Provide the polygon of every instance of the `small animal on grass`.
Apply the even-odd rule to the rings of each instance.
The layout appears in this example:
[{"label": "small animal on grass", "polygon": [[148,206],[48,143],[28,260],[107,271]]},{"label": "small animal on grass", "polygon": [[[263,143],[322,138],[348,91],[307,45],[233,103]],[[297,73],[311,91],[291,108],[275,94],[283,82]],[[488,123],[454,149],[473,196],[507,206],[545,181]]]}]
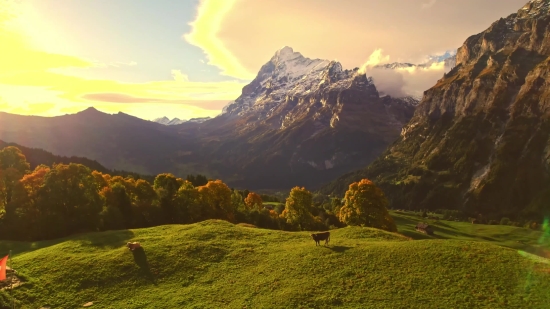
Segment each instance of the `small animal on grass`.
[{"label": "small animal on grass", "polygon": [[320,245],[320,241],[325,240],[325,245],[329,245],[328,244],[330,240],[330,232],[326,231],[328,232],[312,233],[311,236],[316,243],[316,247],[318,245]]},{"label": "small animal on grass", "polygon": [[128,242],[126,246],[127,246],[129,250],[134,251],[136,249],[141,248],[141,246],[139,242]]}]

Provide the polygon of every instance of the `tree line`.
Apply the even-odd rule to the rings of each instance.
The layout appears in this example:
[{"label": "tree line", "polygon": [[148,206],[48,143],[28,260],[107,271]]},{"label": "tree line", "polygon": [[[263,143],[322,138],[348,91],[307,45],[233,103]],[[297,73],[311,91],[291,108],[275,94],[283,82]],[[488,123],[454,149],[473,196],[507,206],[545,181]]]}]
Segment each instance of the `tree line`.
[{"label": "tree line", "polygon": [[149,227],[165,224],[187,224],[210,219],[220,219],[235,223],[248,223],[264,228],[287,230],[321,230],[348,225],[359,225],[375,227],[396,232],[395,224],[387,211],[388,202],[381,190],[367,179],[351,184],[343,200],[334,198],[327,203],[327,198],[317,196],[304,188],[294,187],[284,202],[271,207],[264,206],[264,202],[278,202],[277,198],[248,191],[232,189],[220,180],[207,179],[204,175],[190,175],[183,179],[167,173],[157,175],[152,182],[134,177],[112,176],[75,163],[65,164],[39,165],[32,171],[25,157],[17,147],[10,146],[0,150],[0,234],[4,240],[34,241],[57,238],[85,232]]}]

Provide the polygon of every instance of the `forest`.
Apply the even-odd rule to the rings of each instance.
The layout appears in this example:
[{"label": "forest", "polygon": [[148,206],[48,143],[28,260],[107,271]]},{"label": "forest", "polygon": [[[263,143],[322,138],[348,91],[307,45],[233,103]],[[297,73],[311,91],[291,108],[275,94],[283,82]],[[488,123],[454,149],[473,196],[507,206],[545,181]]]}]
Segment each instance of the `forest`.
[{"label": "forest", "polygon": [[[292,231],[303,230],[325,230],[351,225],[370,226],[396,232],[396,226],[387,210],[388,202],[382,191],[367,179],[351,184],[343,200],[314,194],[303,187],[294,187],[282,204],[276,197],[243,190],[232,189],[220,180],[207,179],[205,175],[188,175],[185,180],[168,173],[160,174],[155,177],[153,183],[135,176],[114,176],[94,170],[78,163],[43,165],[37,165],[32,171],[25,156],[17,147],[9,146],[0,150],[0,234],[3,240],[33,241],[58,238],[85,232],[141,228],[169,224],[188,224],[210,219],[220,219],[235,223],[251,224],[257,227]],[[268,205],[264,202],[273,202]]]}]

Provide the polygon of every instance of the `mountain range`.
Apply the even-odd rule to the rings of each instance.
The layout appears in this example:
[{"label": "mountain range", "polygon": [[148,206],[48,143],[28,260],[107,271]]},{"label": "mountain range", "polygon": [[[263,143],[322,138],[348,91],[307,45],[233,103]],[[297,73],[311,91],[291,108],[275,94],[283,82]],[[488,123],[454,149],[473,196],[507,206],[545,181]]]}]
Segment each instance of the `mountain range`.
[{"label": "mountain range", "polygon": [[182,120],[178,118],[173,118],[171,121],[168,117],[164,116],[166,117],[157,118],[152,121],[158,123],[165,125],[178,125],[187,122],[197,123],[201,123],[210,119],[212,118],[210,117],[209,117],[192,118],[188,120]]},{"label": "mountain range", "polygon": [[531,0],[517,12],[495,22],[486,30],[468,38],[456,52],[448,52],[447,57],[432,57],[424,64],[395,63],[378,65],[376,69],[426,68],[443,61],[446,68],[442,78],[419,99],[411,97],[393,97],[379,92],[373,79],[358,69],[346,70],[336,61],[308,58],[288,47],[281,48],[260,69],[255,79],[243,88],[240,96],[225,106],[220,116],[203,121],[188,121],[170,125],[168,117],[154,122],[142,120],[122,113],[107,115],[92,108],[77,114],[50,118],[1,114],[0,139],[46,150],[61,155],[83,156],[99,161],[108,168],[126,170],[147,174],[171,172],[177,175],[200,174],[222,179],[231,186],[252,189],[287,189],[296,185],[314,189],[332,181],[320,189],[322,193],[342,195],[350,183],[365,177],[371,179],[384,190],[393,207],[413,209],[462,209],[472,213],[533,216],[549,210],[550,194],[550,76],[550,21],[548,0]]},{"label": "mountain range", "polygon": [[367,168],[343,176],[331,184],[323,188],[322,192],[342,194],[350,182],[365,177],[370,178],[384,189],[394,207],[417,209],[455,208],[475,213],[509,216],[521,214],[525,216],[547,214],[550,210],[550,65],[550,0],[532,0],[517,12],[495,22],[486,30],[468,38],[458,50],[456,57],[456,66],[426,92],[409,123],[405,125],[398,139],[376,160]]},{"label": "mountain range", "polygon": [[357,70],[344,70],[339,62],[307,58],[287,46],[278,51],[260,70],[256,78],[242,90],[242,94],[224,108],[221,115],[212,119],[203,118],[187,120],[161,118],[151,122],[122,113],[109,115],[90,108],[77,114],[54,117],[23,116],[0,113],[0,139],[30,147],[39,148],[64,156],[81,156],[96,160],[110,169],[128,170],[143,174],[170,172],[182,177],[189,174],[200,174],[222,179],[233,186],[254,189],[287,189],[294,185],[317,187],[343,174],[367,165],[385,150],[399,135],[403,126],[410,120],[418,100],[409,97],[399,98],[379,95],[373,80]]}]

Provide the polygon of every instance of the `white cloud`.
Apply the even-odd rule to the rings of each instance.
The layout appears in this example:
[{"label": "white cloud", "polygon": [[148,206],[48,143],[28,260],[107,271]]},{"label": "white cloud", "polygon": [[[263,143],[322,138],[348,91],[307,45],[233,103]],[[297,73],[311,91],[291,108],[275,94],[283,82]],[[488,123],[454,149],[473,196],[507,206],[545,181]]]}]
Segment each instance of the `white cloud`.
[{"label": "white cloud", "polygon": [[189,80],[188,76],[184,74],[179,70],[172,70],[171,72],[173,77],[175,81],[182,82],[188,82]]},{"label": "white cloud", "polygon": [[385,63],[388,63],[390,59],[389,55],[383,56],[382,53],[382,49],[378,48],[370,55],[368,60],[360,67],[359,73],[363,74],[364,73],[366,72],[371,68],[377,65]]},{"label": "white cloud", "polygon": [[[434,86],[437,81],[442,78],[445,71],[444,61],[432,63],[429,67],[411,67],[394,69],[378,68],[374,68],[371,66],[365,66],[365,74],[373,78],[373,81],[378,91],[396,97],[412,96],[415,97],[422,97],[424,91]],[[380,59],[375,57],[374,59]]]}]

